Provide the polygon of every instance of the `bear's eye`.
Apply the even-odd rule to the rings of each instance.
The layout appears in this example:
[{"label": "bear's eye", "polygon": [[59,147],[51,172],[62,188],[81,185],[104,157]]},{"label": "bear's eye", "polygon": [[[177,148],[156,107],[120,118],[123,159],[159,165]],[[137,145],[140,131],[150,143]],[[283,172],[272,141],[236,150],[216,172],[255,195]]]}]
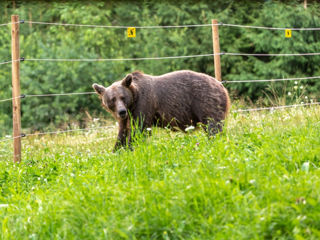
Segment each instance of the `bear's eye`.
[{"label": "bear's eye", "polygon": [[121,101],[125,101],[125,97],[121,96],[123,97],[120,97]]},{"label": "bear's eye", "polygon": [[116,98],[114,97],[110,100],[114,103],[116,100]]}]

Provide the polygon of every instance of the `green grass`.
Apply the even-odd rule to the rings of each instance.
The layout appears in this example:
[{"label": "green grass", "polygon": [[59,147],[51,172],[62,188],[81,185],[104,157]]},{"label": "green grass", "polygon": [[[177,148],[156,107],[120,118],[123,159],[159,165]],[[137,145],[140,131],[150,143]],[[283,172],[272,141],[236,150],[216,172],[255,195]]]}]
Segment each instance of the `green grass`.
[{"label": "green grass", "polygon": [[19,164],[12,164],[10,151],[11,142],[1,142],[0,146],[2,157],[0,161],[0,239],[238,239],[320,239],[320,107],[310,107],[271,112],[257,112],[246,114],[230,114],[224,132],[210,140],[203,131],[199,130],[186,134],[153,128],[152,137],[139,139],[134,151],[111,152],[116,136],[116,128],[82,133],[37,137],[29,137],[22,140],[23,148],[23,162]]}]

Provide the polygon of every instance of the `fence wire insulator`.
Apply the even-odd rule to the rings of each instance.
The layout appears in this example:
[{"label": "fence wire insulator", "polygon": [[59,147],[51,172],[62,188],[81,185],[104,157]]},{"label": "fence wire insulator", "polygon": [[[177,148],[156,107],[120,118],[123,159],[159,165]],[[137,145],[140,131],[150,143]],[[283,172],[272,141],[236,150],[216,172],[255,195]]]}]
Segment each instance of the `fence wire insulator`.
[{"label": "fence wire insulator", "polygon": [[22,62],[26,59],[23,57],[19,59],[21,60],[20,61]]},{"label": "fence wire insulator", "polygon": [[25,20],[20,20],[19,23],[23,23],[21,24],[25,23]]},{"label": "fence wire insulator", "polygon": [[23,132],[20,136],[21,138],[26,137],[26,134],[24,133]]},{"label": "fence wire insulator", "polygon": [[21,94],[20,97],[21,98],[26,98],[26,95],[25,94]]}]

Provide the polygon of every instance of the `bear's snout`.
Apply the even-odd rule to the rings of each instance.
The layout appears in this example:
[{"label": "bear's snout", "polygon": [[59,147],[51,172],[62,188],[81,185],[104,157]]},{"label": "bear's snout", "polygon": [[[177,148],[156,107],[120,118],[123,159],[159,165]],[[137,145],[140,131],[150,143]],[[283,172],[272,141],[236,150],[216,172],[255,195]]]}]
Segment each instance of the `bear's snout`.
[{"label": "bear's snout", "polygon": [[118,111],[118,114],[121,119],[125,119],[127,117],[127,113],[126,109],[122,109]]}]

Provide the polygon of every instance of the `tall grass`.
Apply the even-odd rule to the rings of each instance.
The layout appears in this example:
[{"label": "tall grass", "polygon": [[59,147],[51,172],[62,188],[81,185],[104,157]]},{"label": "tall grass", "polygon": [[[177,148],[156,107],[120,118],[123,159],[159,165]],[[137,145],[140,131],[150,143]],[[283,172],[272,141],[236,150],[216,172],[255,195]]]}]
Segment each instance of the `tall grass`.
[{"label": "tall grass", "polygon": [[7,239],[320,239],[320,107],[309,107],[265,112],[259,112],[240,114],[232,113],[227,120],[224,132],[213,138],[208,138],[205,132],[198,130],[186,133],[153,128],[151,137],[141,137],[134,143],[134,151],[121,150],[116,153],[111,153],[116,136],[116,127],[83,133],[23,138],[23,162],[18,164],[11,163],[10,142],[0,143],[2,157],[0,163],[0,239]]}]

